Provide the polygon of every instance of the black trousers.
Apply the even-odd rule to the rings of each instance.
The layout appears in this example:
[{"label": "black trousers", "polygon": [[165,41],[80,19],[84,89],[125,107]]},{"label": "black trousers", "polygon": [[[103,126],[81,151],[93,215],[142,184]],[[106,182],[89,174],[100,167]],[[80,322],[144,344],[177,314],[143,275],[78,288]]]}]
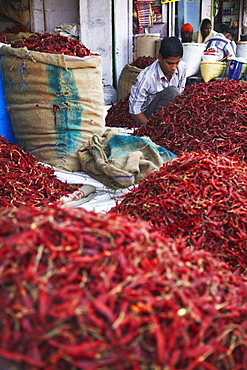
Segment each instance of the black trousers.
[{"label": "black trousers", "polygon": [[144,113],[147,118],[149,119],[152,114],[156,112],[162,107],[169,105],[172,100],[174,100],[177,95],[179,95],[179,91],[177,87],[173,86],[169,86],[157,94],[156,96],[151,102],[146,109]]}]

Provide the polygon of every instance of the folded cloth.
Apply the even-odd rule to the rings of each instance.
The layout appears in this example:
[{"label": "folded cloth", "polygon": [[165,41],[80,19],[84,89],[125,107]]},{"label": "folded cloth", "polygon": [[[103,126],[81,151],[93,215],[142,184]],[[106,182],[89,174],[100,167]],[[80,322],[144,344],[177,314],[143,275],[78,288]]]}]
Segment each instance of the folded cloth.
[{"label": "folded cloth", "polygon": [[83,146],[78,153],[82,169],[89,175],[111,188],[125,188],[137,184],[141,179],[146,178],[148,174],[157,170],[166,162],[175,159],[175,155],[166,149],[153,143],[149,138],[134,136],[124,133],[116,129],[108,129],[101,137],[96,134],[92,136],[87,145]]}]

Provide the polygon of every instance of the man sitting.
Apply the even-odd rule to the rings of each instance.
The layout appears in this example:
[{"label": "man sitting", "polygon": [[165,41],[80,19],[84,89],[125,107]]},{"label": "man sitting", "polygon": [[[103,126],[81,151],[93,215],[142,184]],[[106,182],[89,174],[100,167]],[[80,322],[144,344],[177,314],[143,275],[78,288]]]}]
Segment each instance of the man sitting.
[{"label": "man sitting", "polygon": [[221,28],[221,32],[217,34],[206,42],[206,51],[210,48],[216,48],[217,50],[217,56],[218,56],[217,60],[220,60],[225,57],[229,55],[233,56],[231,57],[236,57],[235,51],[232,42],[234,40],[235,36],[235,31],[233,27],[226,25],[222,25]]},{"label": "man sitting", "polygon": [[194,31],[193,26],[189,23],[185,23],[181,29],[181,39],[182,43],[190,43],[192,42],[192,38],[193,32]]},{"label": "man sitting", "polygon": [[145,125],[152,114],[159,110],[160,108],[168,105],[176,96],[182,92],[185,87],[186,81],[186,72],[187,68],[185,63],[181,59],[183,55],[183,48],[182,44],[178,38],[174,36],[170,37],[166,37],[162,40],[157,60],[140,72],[136,79],[136,83],[132,86],[129,101],[129,112],[134,120],[141,125]]}]

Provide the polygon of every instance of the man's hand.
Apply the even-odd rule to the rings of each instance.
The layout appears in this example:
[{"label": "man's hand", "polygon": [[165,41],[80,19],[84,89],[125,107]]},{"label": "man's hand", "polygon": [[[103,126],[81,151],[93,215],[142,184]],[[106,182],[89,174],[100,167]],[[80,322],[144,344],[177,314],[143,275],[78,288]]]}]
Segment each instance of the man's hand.
[{"label": "man's hand", "polygon": [[144,113],[140,113],[138,114],[131,114],[132,118],[138,123],[141,125],[145,125],[146,124],[148,120],[146,116],[145,117]]}]

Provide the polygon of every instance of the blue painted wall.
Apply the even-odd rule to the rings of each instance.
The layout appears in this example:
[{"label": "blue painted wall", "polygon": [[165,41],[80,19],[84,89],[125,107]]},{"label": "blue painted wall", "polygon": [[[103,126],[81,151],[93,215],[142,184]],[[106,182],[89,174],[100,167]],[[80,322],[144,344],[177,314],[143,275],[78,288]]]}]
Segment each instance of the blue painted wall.
[{"label": "blue painted wall", "polygon": [[201,13],[200,0],[196,0],[192,1],[188,0],[181,0],[179,1],[178,2],[178,16],[177,14],[178,20],[178,37],[181,37],[180,28],[186,23],[190,23],[193,27],[195,32],[198,31],[200,22],[201,21],[200,16]]}]

